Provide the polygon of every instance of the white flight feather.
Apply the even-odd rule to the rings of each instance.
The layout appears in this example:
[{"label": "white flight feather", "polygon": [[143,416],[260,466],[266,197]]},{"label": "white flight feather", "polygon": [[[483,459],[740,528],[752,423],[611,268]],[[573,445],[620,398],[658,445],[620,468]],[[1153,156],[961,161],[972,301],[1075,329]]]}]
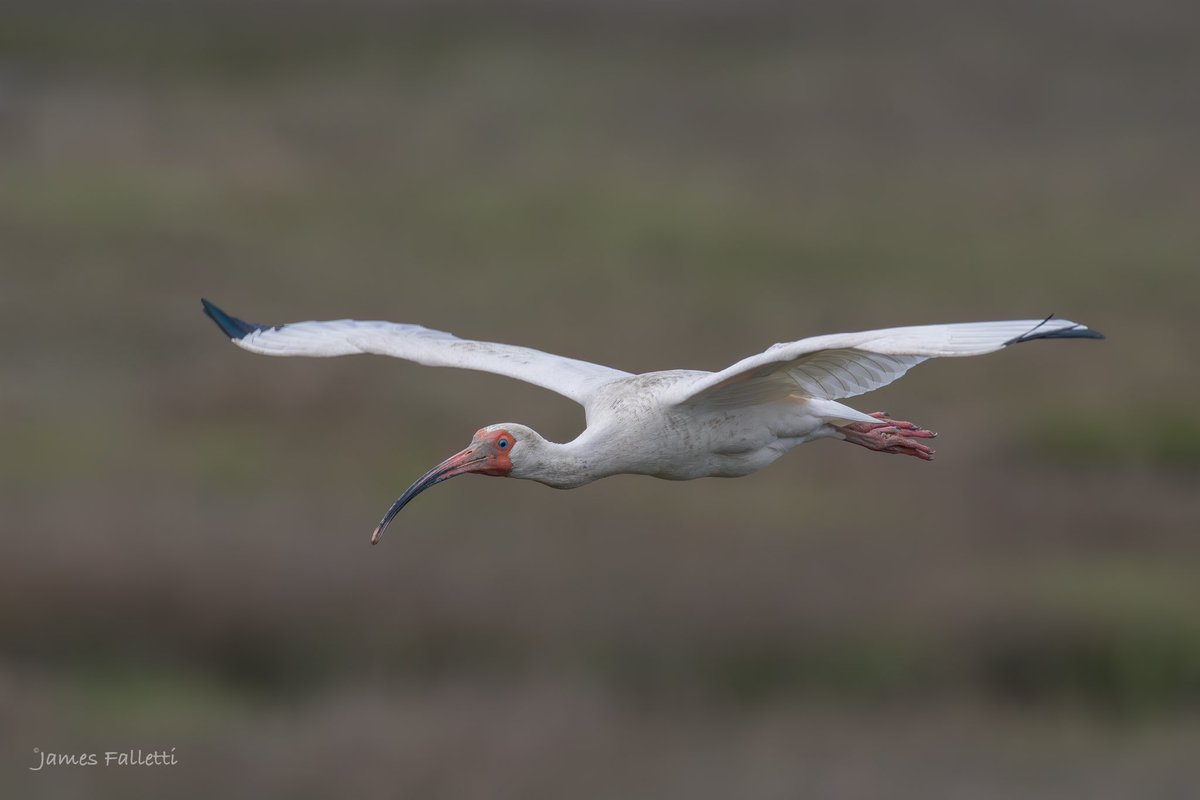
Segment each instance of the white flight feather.
[{"label": "white flight feather", "polygon": [[429,366],[465,368],[504,375],[557,392],[584,405],[597,387],[630,375],[626,372],[525,347],[461,339],[452,334],[416,325],[377,321],[336,320],[299,322],[253,331],[233,342],[246,350],[264,355],[329,357],[356,354],[374,354],[390,356]]},{"label": "white flight feather", "polygon": [[908,369],[930,358],[972,356],[994,352],[1033,332],[1039,336],[1072,330],[1087,331],[1086,327],[1065,319],[963,323],[904,327],[818,336],[770,347],[766,351],[744,359],[719,372],[708,374],[676,387],[665,400],[670,404],[747,405],[781,399],[790,395],[831,400],[856,396],[882,387],[903,376]]}]

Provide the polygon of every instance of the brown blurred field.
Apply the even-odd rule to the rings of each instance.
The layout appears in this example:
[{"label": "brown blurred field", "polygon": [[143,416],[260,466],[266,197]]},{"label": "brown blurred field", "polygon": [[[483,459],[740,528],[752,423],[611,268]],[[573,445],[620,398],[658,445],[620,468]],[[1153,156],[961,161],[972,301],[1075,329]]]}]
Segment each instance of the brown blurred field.
[{"label": "brown blurred field", "polygon": [[[768,4],[407,6],[355,3],[4,4],[0,13],[0,788],[3,798],[279,797],[532,798],[1184,798],[1200,787],[1200,356],[1200,160],[1200,17],[1192,3],[851,3],[834,10]],[[672,483],[622,476],[566,493],[527,483],[471,478],[436,488],[405,511],[379,548],[367,545],[372,525],[403,487],[488,422],[520,421],[563,441],[583,423],[572,403],[516,381],[374,359],[268,360],[233,349],[200,313],[201,294],[254,321],[382,317],[543,348],[632,370],[720,367],[779,340],[863,327],[1061,314],[1106,332],[1107,342],[1038,342],[986,358],[932,363],[854,405],[914,419],[941,432],[936,463],[888,458],[829,441],[808,445],[750,479]],[[176,749],[178,767],[29,769],[35,747],[52,752]]]}]

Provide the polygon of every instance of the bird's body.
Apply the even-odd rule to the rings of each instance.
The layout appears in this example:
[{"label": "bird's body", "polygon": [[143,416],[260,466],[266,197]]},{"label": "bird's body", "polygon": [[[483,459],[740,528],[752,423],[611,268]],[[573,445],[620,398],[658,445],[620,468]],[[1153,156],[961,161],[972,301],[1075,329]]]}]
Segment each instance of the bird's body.
[{"label": "bird's body", "polygon": [[875,450],[932,460],[933,451],[921,441],[936,435],[911,423],[894,420],[879,412],[867,415],[837,401],[889,384],[914,365],[933,357],[978,355],[1039,338],[1103,338],[1100,334],[1069,320],[1051,319],[921,326],[822,336],[776,345],[718,372],[672,370],[635,375],[599,365],[516,346],[470,341],[414,325],[360,321],[304,322],[272,327],[245,323],[204,300],[205,312],[243,349],[270,355],[336,356],[360,353],[385,354],[433,366],[454,366],[505,374],[555,391],[583,405],[588,427],[569,443],[551,443],[526,426],[515,423],[493,424],[478,431],[469,447],[428,472],[396,501],[375,531],[373,542],[406,502],[429,486],[467,472],[531,479],[558,488],[574,488],[611,475],[629,473],[674,480],[748,475],[765,467],[796,446],[819,438],[837,438]]},{"label": "bird's body", "polygon": [[600,388],[586,407],[587,428],[573,441],[553,447],[557,456],[545,465],[552,468],[528,477],[558,488],[572,488],[613,474],[638,474],[673,480],[686,480],[704,477],[740,477],[766,467],[793,447],[814,439],[836,435],[829,422],[860,420],[866,417],[836,402],[796,396],[773,402],[738,408],[680,406],[671,401],[672,390],[711,373],[688,370],[670,370],[620,378]]}]

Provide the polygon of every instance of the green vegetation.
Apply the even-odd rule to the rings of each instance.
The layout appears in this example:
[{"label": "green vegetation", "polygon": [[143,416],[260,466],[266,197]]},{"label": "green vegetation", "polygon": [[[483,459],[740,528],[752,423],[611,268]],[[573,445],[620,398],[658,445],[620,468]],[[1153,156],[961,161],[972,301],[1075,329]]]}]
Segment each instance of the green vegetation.
[{"label": "green vegetation", "polygon": [[1166,408],[1133,410],[1126,408],[1107,413],[1095,408],[1059,413],[1036,424],[1030,434],[1032,445],[1049,457],[1064,460],[1077,467],[1139,463],[1166,470],[1194,471],[1200,468],[1200,421],[1193,412],[1182,409],[1174,410]]}]

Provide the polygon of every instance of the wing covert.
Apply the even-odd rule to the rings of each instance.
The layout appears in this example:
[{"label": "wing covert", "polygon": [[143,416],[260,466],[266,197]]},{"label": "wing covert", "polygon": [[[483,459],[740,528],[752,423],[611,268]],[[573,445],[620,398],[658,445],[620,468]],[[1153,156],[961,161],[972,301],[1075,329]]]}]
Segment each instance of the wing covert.
[{"label": "wing covert", "polygon": [[206,314],[240,347],[251,352],[274,356],[331,357],[358,354],[374,354],[390,356],[429,366],[465,368],[503,375],[549,389],[584,405],[596,388],[630,373],[521,346],[460,339],[452,334],[415,325],[380,321],[337,320],[331,321],[311,321],[272,326],[249,323],[231,316],[207,300],[202,300]]},{"label": "wing covert", "polygon": [[1070,320],[1049,319],[915,326],[812,337],[794,342],[777,344],[764,352],[745,359],[721,371],[698,378],[694,383],[681,386],[669,403],[702,403],[724,406],[762,403],[782,399],[790,395],[832,400],[856,396],[882,387],[903,376],[908,369],[930,358],[970,356],[994,352],[1012,344],[1044,338],[1104,338],[1101,334]]}]

